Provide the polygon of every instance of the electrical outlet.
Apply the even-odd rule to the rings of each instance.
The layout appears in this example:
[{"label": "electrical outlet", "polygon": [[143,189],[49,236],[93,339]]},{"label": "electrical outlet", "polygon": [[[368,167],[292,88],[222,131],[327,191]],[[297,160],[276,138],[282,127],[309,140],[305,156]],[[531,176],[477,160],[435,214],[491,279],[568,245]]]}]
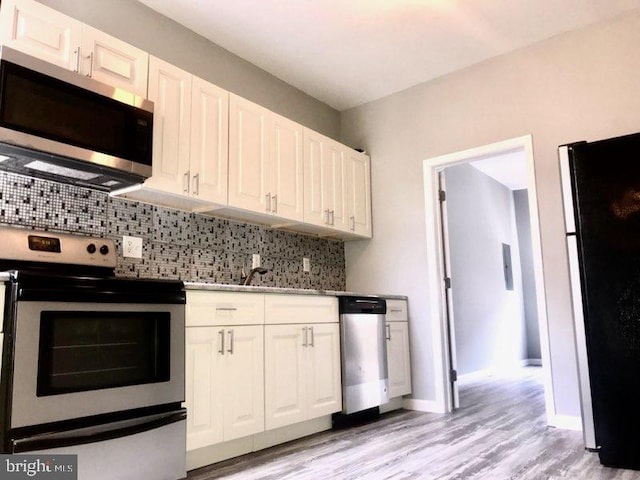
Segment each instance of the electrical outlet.
[{"label": "electrical outlet", "polygon": [[252,268],[258,268],[261,266],[261,262],[260,255],[258,254],[253,254],[252,257]]},{"label": "electrical outlet", "polygon": [[303,272],[310,272],[310,258],[304,257],[303,260]]},{"label": "electrical outlet", "polygon": [[143,243],[142,238],[139,237],[123,236],[123,257],[135,258],[142,259],[142,247]]}]

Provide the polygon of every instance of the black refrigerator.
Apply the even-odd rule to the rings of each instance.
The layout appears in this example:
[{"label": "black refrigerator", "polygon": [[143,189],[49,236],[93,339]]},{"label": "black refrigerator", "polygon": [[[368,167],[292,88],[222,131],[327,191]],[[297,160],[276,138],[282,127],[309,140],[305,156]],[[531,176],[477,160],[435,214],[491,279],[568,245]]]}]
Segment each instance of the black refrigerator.
[{"label": "black refrigerator", "polygon": [[565,221],[570,269],[585,442],[587,448],[598,451],[601,463],[608,466],[640,470],[640,133],[594,142],[582,142],[561,146],[559,150],[565,212]]}]

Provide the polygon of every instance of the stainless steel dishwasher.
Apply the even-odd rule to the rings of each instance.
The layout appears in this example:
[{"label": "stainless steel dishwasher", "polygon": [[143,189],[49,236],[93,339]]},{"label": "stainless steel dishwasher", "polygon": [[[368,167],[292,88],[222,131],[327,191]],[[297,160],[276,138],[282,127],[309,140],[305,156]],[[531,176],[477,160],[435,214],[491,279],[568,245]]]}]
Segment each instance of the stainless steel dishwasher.
[{"label": "stainless steel dishwasher", "polygon": [[347,415],[384,404],[388,402],[388,375],[386,345],[386,328],[385,324],[386,304],[384,299],[373,297],[341,296],[339,300],[339,313],[341,337],[342,381],[343,405],[342,413]]}]

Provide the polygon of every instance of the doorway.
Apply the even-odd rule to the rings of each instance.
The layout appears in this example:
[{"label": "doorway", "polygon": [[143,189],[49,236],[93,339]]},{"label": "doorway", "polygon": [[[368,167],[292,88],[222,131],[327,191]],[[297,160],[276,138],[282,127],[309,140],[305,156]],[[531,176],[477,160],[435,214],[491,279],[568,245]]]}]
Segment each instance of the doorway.
[{"label": "doorway", "polygon": [[451,297],[448,293],[449,280],[444,248],[446,239],[440,203],[440,173],[447,167],[466,164],[492,157],[513,153],[523,156],[526,164],[526,185],[529,208],[529,220],[531,231],[531,247],[535,293],[535,308],[538,319],[547,422],[553,426],[555,415],[550,365],[550,358],[540,236],[532,145],[532,139],[530,135],[425,160],[423,164],[424,174],[427,238],[429,248],[427,253],[429,261],[429,296],[434,327],[434,362],[436,374],[436,401],[443,412],[450,412],[457,404],[457,390],[456,373],[452,368],[456,353],[450,348],[452,337],[447,312]]}]

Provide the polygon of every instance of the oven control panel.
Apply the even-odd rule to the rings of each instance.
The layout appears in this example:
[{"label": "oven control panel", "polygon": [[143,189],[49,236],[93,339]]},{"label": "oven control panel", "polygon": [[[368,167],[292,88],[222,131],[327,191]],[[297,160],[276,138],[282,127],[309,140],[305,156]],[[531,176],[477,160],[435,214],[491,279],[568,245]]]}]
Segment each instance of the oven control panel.
[{"label": "oven control panel", "polygon": [[0,253],[0,260],[40,262],[93,266],[115,268],[117,260],[115,242],[110,239],[24,229],[9,227],[0,227],[0,243],[3,247]]}]

